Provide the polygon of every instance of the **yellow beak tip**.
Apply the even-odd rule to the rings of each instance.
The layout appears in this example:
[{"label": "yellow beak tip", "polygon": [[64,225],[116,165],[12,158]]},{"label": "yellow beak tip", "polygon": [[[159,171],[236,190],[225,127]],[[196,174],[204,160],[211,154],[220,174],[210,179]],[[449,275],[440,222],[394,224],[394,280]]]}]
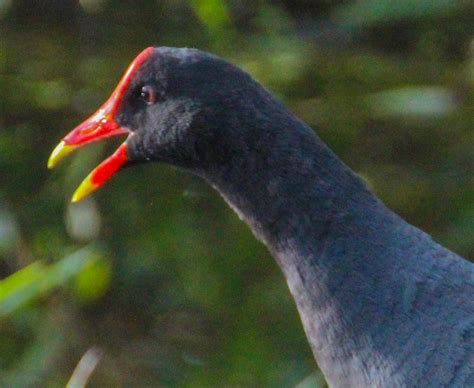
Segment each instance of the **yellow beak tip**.
[{"label": "yellow beak tip", "polygon": [[80,201],[82,199],[75,193],[74,193],[71,199],[71,203],[76,203]]},{"label": "yellow beak tip", "polygon": [[77,147],[78,146],[74,146],[68,145],[63,141],[61,141],[55,148],[49,157],[47,165],[49,169],[53,169],[58,163],[61,160],[66,156],[73,152]]},{"label": "yellow beak tip", "polygon": [[72,204],[73,203],[77,203],[78,202],[87,196],[98,188],[98,185],[94,184],[91,179],[90,175],[86,177],[76,190],[73,195],[71,199]]},{"label": "yellow beak tip", "polygon": [[47,165],[48,169],[52,169],[56,166],[57,162],[52,156],[52,154],[48,160],[48,161]]}]

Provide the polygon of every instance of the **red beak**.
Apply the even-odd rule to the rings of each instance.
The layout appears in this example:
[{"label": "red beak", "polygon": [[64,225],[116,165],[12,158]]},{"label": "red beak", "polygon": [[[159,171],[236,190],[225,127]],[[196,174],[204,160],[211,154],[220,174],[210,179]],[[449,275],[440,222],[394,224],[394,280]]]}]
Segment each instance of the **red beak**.
[{"label": "red beak", "polygon": [[[48,161],[48,168],[52,168],[63,158],[82,145],[109,137],[114,136],[128,134],[130,133],[129,129],[121,127],[116,121],[115,117],[125,92],[129,86],[132,78],[138,68],[149,56],[153,50],[153,47],[149,47],[140,53],[130,65],[110,97],[95,113],[65,136],[53,151]],[[72,201],[76,202],[83,198],[91,192],[97,189],[127,162],[127,144],[123,143],[113,154],[93,170],[80,185],[72,197]]]}]

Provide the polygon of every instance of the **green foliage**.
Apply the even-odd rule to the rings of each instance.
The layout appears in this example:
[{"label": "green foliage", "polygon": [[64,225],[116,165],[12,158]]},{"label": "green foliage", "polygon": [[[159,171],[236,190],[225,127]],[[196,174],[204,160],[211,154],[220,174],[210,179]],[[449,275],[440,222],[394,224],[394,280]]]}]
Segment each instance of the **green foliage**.
[{"label": "green foliage", "polygon": [[322,385],[294,305],[280,271],[268,253],[214,191],[199,179],[165,165],[150,165],[124,170],[89,200],[77,205],[68,204],[72,192],[86,174],[118,145],[113,141],[84,148],[53,172],[46,170],[47,157],[60,138],[104,102],[125,68],[140,50],[151,45],[190,46],[212,51],[244,67],[311,126],[393,209],[452,249],[468,257],[474,258],[474,137],[472,115],[474,103],[474,10],[469,1],[433,1],[235,2],[215,0],[140,2],[140,6],[126,6],[118,0],[0,1],[0,386],[64,386],[93,348],[102,354],[90,379],[90,386],[294,386],[309,387]]},{"label": "green foliage", "polygon": [[416,0],[418,1],[404,0],[393,1],[385,0],[359,0],[340,7],[334,13],[336,19],[346,25],[363,26],[367,26],[390,22],[403,21],[414,19],[423,19],[435,17],[443,17],[457,12],[461,12],[469,6],[469,2],[462,0]]},{"label": "green foliage", "polygon": [[393,116],[397,117],[410,116],[417,116],[429,118],[436,118],[451,113],[455,108],[455,98],[449,91],[444,88],[436,87],[406,87],[395,90],[392,90],[376,93],[368,97],[368,102],[375,113],[379,113],[382,116]]},{"label": "green foliage", "polygon": [[88,302],[98,299],[104,296],[110,285],[112,268],[110,262],[104,260],[99,257],[95,259],[91,259],[86,263],[83,266],[81,270],[77,275],[74,286],[74,290],[78,298]]},{"label": "green foliage", "polygon": [[77,290],[80,295],[84,297],[93,297],[104,292],[104,286],[109,278],[107,268],[90,249],[85,248],[51,265],[47,265],[39,261],[34,262],[19,270],[0,281],[0,318],[7,316],[22,307],[43,296],[58,286],[63,285],[74,276],[77,276]]},{"label": "green foliage", "polygon": [[230,17],[225,2],[222,0],[192,0],[191,3],[194,9],[201,20],[208,28],[215,31],[225,27],[230,27]]}]

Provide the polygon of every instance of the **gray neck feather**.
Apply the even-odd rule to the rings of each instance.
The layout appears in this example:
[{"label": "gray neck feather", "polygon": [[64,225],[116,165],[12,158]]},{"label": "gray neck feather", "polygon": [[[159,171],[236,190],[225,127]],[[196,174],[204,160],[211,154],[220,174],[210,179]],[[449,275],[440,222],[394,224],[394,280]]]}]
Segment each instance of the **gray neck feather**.
[{"label": "gray neck feather", "polygon": [[[256,236],[266,244],[283,271],[301,316],[304,328],[318,363],[331,386],[406,386],[427,380],[427,375],[439,373],[427,367],[421,368],[434,351],[429,331],[420,332],[416,322],[407,320],[414,303],[422,304],[418,288],[432,286],[425,278],[434,269],[444,270],[443,258],[455,255],[436,244],[424,233],[409,225],[389,210],[366,188],[365,184],[326,147],[305,124],[288,114],[280,114],[280,118],[260,122],[258,130],[250,128],[239,151],[227,153],[227,162],[204,175],[221,194],[242,219],[248,223]],[[441,257],[436,269],[427,256],[433,255]],[[424,346],[425,354],[419,351],[419,346]]]}]

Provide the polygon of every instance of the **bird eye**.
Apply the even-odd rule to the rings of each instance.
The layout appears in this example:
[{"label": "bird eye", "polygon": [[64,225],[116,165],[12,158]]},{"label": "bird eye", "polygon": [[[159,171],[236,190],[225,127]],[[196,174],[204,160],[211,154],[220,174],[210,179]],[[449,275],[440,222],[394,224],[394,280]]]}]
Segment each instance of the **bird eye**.
[{"label": "bird eye", "polygon": [[153,105],[156,101],[156,93],[153,87],[149,85],[146,85],[142,87],[141,91],[140,96],[144,102],[148,105]]}]

